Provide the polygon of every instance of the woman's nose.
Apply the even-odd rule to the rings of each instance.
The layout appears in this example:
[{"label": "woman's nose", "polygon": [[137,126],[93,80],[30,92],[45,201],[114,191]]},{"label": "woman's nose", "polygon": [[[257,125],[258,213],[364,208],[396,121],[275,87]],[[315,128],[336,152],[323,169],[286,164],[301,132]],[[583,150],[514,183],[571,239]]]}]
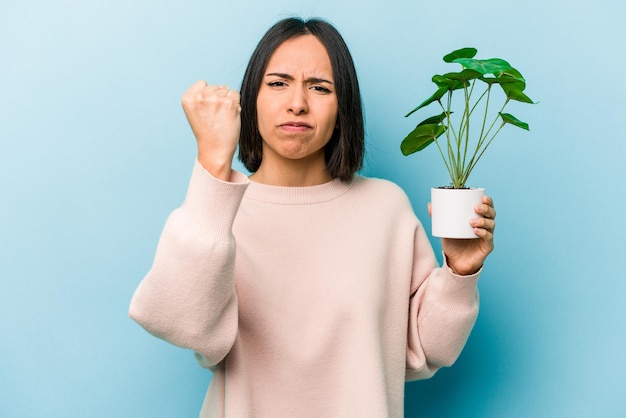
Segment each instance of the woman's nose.
[{"label": "woman's nose", "polygon": [[303,87],[294,87],[291,92],[289,99],[288,107],[288,111],[293,114],[298,115],[308,112],[307,94],[307,90]]}]

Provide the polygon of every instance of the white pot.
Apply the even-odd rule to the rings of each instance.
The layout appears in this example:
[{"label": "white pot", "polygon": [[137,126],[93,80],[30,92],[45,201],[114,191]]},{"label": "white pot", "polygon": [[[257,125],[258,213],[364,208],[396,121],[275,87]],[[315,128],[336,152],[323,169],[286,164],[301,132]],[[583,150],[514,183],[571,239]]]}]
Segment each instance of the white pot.
[{"label": "white pot", "polygon": [[456,189],[446,188],[431,188],[432,235],[437,237],[448,238],[478,238],[474,233],[472,228],[469,223],[470,219],[478,217],[474,209],[476,205],[482,203],[482,198],[485,194],[485,188]]}]

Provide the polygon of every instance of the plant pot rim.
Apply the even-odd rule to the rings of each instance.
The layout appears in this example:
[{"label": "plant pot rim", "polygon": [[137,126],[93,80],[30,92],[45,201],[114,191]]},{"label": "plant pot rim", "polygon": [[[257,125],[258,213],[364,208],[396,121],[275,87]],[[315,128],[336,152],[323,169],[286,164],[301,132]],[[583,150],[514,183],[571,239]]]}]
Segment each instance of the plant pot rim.
[{"label": "plant pot rim", "polygon": [[453,186],[443,186],[433,187],[433,189],[448,190],[468,191],[473,190],[485,190],[484,188],[480,187],[474,187],[454,188]]}]

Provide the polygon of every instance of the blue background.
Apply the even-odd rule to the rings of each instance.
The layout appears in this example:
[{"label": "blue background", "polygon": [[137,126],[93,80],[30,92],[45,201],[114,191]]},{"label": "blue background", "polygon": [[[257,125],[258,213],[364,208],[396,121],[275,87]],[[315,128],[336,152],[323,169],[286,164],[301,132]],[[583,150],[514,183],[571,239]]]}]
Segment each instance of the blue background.
[{"label": "blue background", "polygon": [[183,200],[196,146],[180,106],[180,95],[197,79],[237,87],[255,43],[273,22],[288,15],[322,16],[335,23],[348,41],[357,65],[366,109],[368,153],[364,174],[392,179],[410,195],[417,213],[429,227],[426,210],[429,188],[448,182],[435,148],[407,158],[399,153],[399,142],[419,119],[402,116],[433,91],[430,75],[451,70],[440,58],[457,47],[476,46],[480,57],[501,56],[520,69],[528,81],[528,94],[540,104],[512,106],[511,112],[531,125],[531,132],[508,127],[492,146],[470,181],[493,195],[499,213],[496,248],[481,279],[482,306],[479,320],[458,363],[427,381],[407,384],[406,412],[408,417],[626,417],[626,326],[624,248],[626,199],[624,50],[626,6],[622,0],[505,2],[490,0],[480,2],[291,0],[239,1],[2,0],[0,14],[0,417],[196,417],[211,374],[197,366],[191,353],[152,338],[126,316],[130,296],[149,267],[165,218]]}]

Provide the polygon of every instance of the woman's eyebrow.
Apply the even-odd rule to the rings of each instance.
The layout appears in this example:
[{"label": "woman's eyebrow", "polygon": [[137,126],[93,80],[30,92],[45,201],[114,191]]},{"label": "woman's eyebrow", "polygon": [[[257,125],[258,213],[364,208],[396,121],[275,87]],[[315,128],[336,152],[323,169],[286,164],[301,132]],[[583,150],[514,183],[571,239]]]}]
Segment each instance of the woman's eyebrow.
[{"label": "woman's eyebrow", "polygon": [[[306,82],[317,83],[327,83],[332,85],[335,84],[331,81],[322,78],[316,77],[311,77],[305,80]],[[269,73],[265,75],[268,76],[273,76],[293,81],[295,79],[292,75],[284,73]]]}]

